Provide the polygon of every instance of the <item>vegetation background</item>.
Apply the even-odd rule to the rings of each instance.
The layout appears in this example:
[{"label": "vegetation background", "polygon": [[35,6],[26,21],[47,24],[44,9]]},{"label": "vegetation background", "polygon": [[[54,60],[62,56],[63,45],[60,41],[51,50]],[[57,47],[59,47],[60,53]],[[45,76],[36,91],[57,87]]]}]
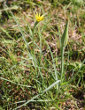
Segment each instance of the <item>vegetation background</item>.
[{"label": "vegetation background", "polygon": [[[0,0],[0,110],[84,110],[85,108],[85,1],[83,0],[7,0],[9,1]],[[65,27],[66,21],[69,17],[69,40],[67,46],[66,46],[64,55],[65,59],[64,64],[65,64],[64,69],[64,74],[61,80],[61,57],[60,44],[60,40],[63,34]],[[38,23],[34,30],[34,25],[36,21],[35,16],[36,13],[39,13],[44,16],[44,20]],[[63,82],[60,81],[63,79]]]}]

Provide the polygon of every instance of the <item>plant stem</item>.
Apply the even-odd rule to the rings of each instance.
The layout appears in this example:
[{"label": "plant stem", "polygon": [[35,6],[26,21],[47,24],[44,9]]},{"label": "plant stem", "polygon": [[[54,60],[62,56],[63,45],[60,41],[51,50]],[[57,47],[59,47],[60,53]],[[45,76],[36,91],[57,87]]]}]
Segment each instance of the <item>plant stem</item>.
[{"label": "plant stem", "polygon": [[64,47],[65,46],[61,47],[61,81],[63,79],[64,69]]},{"label": "plant stem", "polygon": [[32,35],[34,39],[34,33],[36,26],[38,23],[39,22],[35,22],[33,29],[33,35]]}]

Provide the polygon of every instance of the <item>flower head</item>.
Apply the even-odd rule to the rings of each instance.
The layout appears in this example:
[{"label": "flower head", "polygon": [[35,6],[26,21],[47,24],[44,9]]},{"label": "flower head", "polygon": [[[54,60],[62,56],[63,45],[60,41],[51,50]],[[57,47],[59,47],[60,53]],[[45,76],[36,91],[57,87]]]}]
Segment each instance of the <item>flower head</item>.
[{"label": "flower head", "polygon": [[41,17],[41,15],[37,13],[35,16],[37,22],[39,22],[43,20],[44,18],[43,14]]}]

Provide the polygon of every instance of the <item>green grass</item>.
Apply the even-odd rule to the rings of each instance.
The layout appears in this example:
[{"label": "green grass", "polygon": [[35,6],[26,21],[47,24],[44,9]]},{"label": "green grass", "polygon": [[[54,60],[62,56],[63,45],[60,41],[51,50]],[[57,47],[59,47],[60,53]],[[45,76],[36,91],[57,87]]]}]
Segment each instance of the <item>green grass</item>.
[{"label": "green grass", "polygon": [[[63,110],[70,109],[72,106],[76,110],[84,107],[84,103],[85,97],[84,98],[85,86],[85,36],[84,27],[85,29],[84,22],[84,5],[79,5],[73,2],[67,2],[66,0],[62,1],[63,0],[57,1],[46,1],[36,2],[29,0],[22,1],[20,0],[15,2],[12,2],[9,7],[17,6],[22,8],[14,11],[11,9],[2,12],[0,23],[1,24],[0,29],[0,109],[3,110],[7,109],[8,110],[19,110],[17,109],[26,110],[38,109],[41,110],[53,110],[53,108],[56,110]],[[64,73],[61,78],[61,57],[60,44],[60,40],[63,34],[65,27],[66,21],[69,16],[69,36],[68,43],[64,51]],[[35,12],[39,12],[45,15],[45,19],[39,23],[38,23],[33,32],[33,28],[36,21],[34,16]],[[80,13],[82,14],[76,14],[76,12]],[[4,6],[3,10],[6,9]],[[80,97],[79,92],[81,95]]]}]

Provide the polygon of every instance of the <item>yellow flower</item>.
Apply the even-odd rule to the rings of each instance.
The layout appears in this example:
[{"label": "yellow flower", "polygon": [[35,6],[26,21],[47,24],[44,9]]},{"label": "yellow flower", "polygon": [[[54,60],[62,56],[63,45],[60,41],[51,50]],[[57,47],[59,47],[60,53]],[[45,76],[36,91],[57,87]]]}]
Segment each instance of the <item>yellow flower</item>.
[{"label": "yellow flower", "polygon": [[44,18],[43,14],[41,17],[41,15],[37,13],[35,16],[37,22],[39,22],[43,20]]}]

